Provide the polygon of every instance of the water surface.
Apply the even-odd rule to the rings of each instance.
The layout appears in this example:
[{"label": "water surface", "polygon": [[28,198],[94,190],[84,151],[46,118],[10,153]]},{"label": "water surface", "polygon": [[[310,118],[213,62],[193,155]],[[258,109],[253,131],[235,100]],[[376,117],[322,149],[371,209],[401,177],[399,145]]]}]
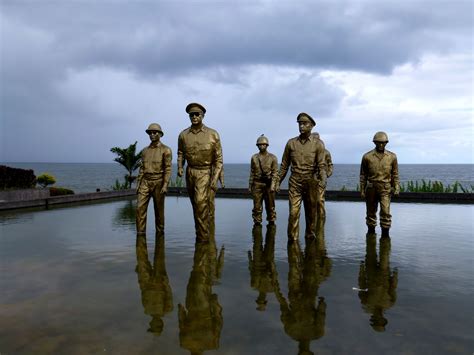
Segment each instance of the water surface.
[{"label": "water surface", "polygon": [[472,354],[474,347],[473,330],[473,206],[410,204],[393,204],[392,211],[394,222],[390,239],[365,238],[364,204],[356,202],[327,202],[327,222],[316,240],[287,245],[286,228],[288,209],[286,201],[277,201],[278,220],[275,231],[265,225],[261,230],[251,228],[251,200],[216,199],[215,243],[195,246],[191,205],[187,198],[168,197],[166,201],[166,229],[164,237],[154,238],[152,220],[148,221],[148,239],[136,238],[134,227],[134,201],[129,200],[40,211],[2,212],[0,219],[0,354],[95,354],[100,353],[129,354],[189,354],[191,350],[223,354],[295,354],[304,349],[317,353],[412,354]]}]

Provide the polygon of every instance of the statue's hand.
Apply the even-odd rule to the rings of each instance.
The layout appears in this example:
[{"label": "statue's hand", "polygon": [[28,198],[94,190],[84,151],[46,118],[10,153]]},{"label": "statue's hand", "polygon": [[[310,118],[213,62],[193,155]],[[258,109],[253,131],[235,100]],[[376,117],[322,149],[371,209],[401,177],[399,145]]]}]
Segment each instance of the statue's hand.
[{"label": "statue's hand", "polygon": [[393,193],[394,196],[399,196],[400,191],[399,188],[394,188]]},{"label": "statue's hand", "polygon": [[161,188],[160,194],[166,194],[167,192],[167,188],[168,190],[167,184],[165,185]]},{"label": "statue's hand", "polygon": [[363,199],[367,198],[366,197],[365,191],[361,191],[361,198]]},{"label": "statue's hand", "polygon": [[217,191],[218,187],[217,182],[213,181],[210,186],[210,187],[213,191]]},{"label": "statue's hand", "polygon": [[275,190],[277,193],[280,192],[281,187],[280,184],[277,184]]},{"label": "statue's hand", "polygon": [[182,177],[183,175],[183,168],[181,167],[179,167],[177,173],[178,177]]}]

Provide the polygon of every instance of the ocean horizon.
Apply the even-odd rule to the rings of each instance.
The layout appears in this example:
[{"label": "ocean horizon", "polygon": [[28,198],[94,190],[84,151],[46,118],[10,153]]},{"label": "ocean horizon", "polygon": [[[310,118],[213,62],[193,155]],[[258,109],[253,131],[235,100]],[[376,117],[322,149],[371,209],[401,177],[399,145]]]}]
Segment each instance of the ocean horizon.
[{"label": "ocean horizon", "polygon": [[[70,188],[77,193],[86,192],[92,192],[98,189],[102,191],[111,190],[116,180],[123,183],[126,170],[116,162],[102,163],[56,163],[46,162],[42,163],[36,162],[1,162],[0,164],[16,168],[32,169],[37,176],[43,173],[51,173],[56,179],[56,186]],[[474,164],[399,164],[400,180],[402,184],[411,181],[440,181],[445,185],[453,185],[456,181],[469,188],[474,185]],[[339,190],[343,188],[350,190],[355,190],[359,182],[359,164],[334,164],[334,173],[328,180],[327,190]],[[250,164],[234,164],[224,163],[225,187],[243,188],[247,187],[250,168]],[[172,179],[176,179],[176,164],[172,165]],[[288,176],[282,184],[283,189],[287,186]]]}]

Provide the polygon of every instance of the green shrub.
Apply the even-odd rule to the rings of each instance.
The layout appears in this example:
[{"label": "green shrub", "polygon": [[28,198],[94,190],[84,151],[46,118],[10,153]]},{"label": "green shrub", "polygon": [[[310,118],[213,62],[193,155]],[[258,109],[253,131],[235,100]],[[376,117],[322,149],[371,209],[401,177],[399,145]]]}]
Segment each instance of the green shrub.
[{"label": "green shrub", "polygon": [[184,187],[184,182],[182,178],[177,176],[175,180],[171,179],[170,178],[169,185],[167,186],[172,187]]},{"label": "green shrub", "polygon": [[36,177],[34,174],[33,170],[21,169],[9,167],[4,165],[0,165],[0,189],[19,189],[34,188],[36,181]]},{"label": "green shrub", "polygon": [[58,187],[51,187],[49,188],[50,194],[50,196],[55,196],[70,195],[74,194],[74,191],[66,188]]},{"label": "green shrub", "polygon": [[127,181],[123,182],[125,183],[120,183],[118,179],[116,179],[115,182],[115,184],[111,186],[112,190],[124,190],[129,189],[129,185]]},{"label": "green shrub", "polygon": [[36,178],[36,182],[44,188],[48,186],[48,185],[52,185],[57,182],[54,176],[48,173],[43,173]]}]

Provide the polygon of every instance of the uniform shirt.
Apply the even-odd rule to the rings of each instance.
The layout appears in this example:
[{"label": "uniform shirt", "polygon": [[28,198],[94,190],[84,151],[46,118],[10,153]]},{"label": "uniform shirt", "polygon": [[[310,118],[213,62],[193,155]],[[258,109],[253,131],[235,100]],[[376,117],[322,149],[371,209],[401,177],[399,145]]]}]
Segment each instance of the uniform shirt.
[{"label": "uniform shirt", "polygon": [[159,175],[163,176],[164,186],[168,185],[171,175],[171,170],[172,152],[170,148],[160,142],[157,144],[151,144],[147,147],[143,149],[142,154],[142,162],[138,178],[139,180],[145,175]]},{"label": "uniform shirt", "polygon": [[399,184],[399,175],[397,158],[395,154],[387,150],[382,153],[378,153],[376,149],[365,153],[362,159],[360,171],[360,183],[361,191],[364,191],[367,184],[367,182],[388,183],[394,188],[398,190]]},{"label": "uniform shirt", "polygon": [[290,139],[286,144],[280,167],[279,175],[280,181],[283,181],[291,163],[291,174],[313,175],[315,171],[319,171],[319,177],[325,184],[326,178],[325,150],[324,143],[314,136],[310,135],[308,139],[303,140],[300,136]]},{"label": "uniform shirt", "polygon": [[178,168],[183,167],[186,160],[189,167],[196,168],[213,168],[213,175],[217,178],[220,174],[222,169],[223,161],[221,144],[219,134],[214,130],[203,125],[200,129],[196,130],[191,127],[184,130],[180,133],[178,140]]},{"label": "uniform shirt", "polygon": [[278,164],[277,157],[268,152],[264,154],[257,153],[253,155],[251,159],[250,175],[249,180],[249,186],[251,187],[254,181],[262,180],[265,176],[271,178],[272,182],[277,182],[278,172]]}]

